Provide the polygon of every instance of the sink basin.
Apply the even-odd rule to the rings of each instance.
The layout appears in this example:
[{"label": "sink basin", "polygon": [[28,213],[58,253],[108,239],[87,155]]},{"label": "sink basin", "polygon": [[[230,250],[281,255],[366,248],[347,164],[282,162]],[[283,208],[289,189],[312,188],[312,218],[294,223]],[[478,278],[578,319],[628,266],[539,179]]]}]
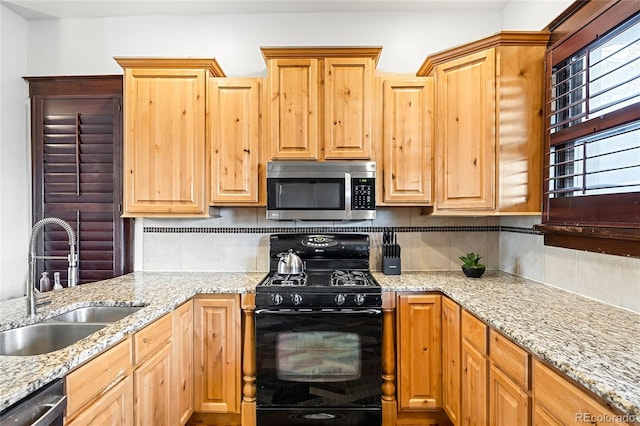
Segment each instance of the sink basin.
[{"label": "sink basin", "polygon": [[54,321],[76,323],[111,323],[119,320],[143,308],[139,306],[93,306],[91,307],[86,307],[78,308],[51,318]]},{"label": "sink basin", "polygon": [[104,324],[55,323],[54,323],[39,323],[0,332],[0,355],[11,356],[19,356],[36,355],[51,352],[67,347],[101,329],[107,326]]}]

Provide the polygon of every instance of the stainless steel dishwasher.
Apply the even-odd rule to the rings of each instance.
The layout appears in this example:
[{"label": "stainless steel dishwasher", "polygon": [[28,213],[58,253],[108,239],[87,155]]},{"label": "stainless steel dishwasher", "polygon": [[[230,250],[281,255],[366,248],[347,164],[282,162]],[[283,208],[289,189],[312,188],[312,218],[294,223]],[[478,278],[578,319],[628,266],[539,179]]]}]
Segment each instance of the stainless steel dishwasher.
[{"label": "stainless steel dishwasher", "polygon": [[0,426],[62,426],[67,398],[64,393],[64,380],[60,379],[37,391],[0,413]]}]

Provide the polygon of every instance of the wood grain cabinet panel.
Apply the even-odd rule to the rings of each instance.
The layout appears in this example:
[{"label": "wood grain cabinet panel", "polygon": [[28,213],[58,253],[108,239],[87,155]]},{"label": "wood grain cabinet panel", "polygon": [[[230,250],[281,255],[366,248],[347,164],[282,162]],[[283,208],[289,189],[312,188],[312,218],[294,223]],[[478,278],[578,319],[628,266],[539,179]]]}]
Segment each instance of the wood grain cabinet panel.
[{"label": "wood grain cabinet panel", "polygon": [[229,204],[237,205],[257,203],[259,199],[259,183],[258,179],[260,155],[259,138],[259,114],[260,84],[258,79],[222,78],[210,78],[208,94],[209,136],[211,147],[211,173],[210,200],[212,205]]},{"label": "wood grain cabinet panel", "polygon": [[172,426],[171,408],[175,401],[172,399],[171,380],[172,359],[171,354],[171,343],[167,343],[155,352],[135,369],[133,374],[134,384],[134,425],[139,426]]},{"label": "wood grain cabinet panel", "polygon": [[542,165],[544,90],[544,58],[549,32],[530,32],[504,31],[487,38],[432,55],[425,62],[417,75],[436,75],[435,175],[436,187],[435,211],[449,214],[475,212],[487,214],[539,213],[541,209]]},{"label": "wood grain cabinet panel", "polygon": [[69,426],[114,426],[116,425],[125,426],[133,424],[133,383],[130,377],[125,378],[106,391],[106,392],[71,421],[65,424]]},{"label": "wood grain cabinet panel", "polygon": [[241,394],[241,313],[239,295],[221,295],[216,297],[200,298],[194,300],[194,367],[195,371],[194,408],[196,412],[221,413],[239,413]]},{"label": "wood grain cabinet panel", "polygon": [[462,396],[461,409],[461,425],[470,426],[488,426],[488,362],[487,357],[476,349],[465,339],[462,340],[462,369],[461,392]]},{"label": "wood grain cabinet panel", "polygon": [[193,349],[194,344],[193,321],[193,301],[189,300],[176,309],[172,314],[172,327],[173,331],[172,340],[172,369],[171,373],[172,381],[171,389],[172,397],[172,424],[177,425],[185,425],[193,412],[194,404],[193,394],[194,388]]},{"label": "wood grain cabinet panel", "polygon": [[488,341],[488,326],[463,309],[461,316],[462,350],[461,393],[462,397],[461,408],[461,424],[467,426],[487,426],[489,418],[489,393],[488,382],[489,378]]},{"label": "wood grain cabinet panel", "polygon": [[206,92],[208,76],[224,76],[214,60],[192,59],[128,58],[115,58],[124,70],[124,216],[130,217],[141,216],[208,216],[207,182],[208,168],[206,153]]},{"label": "wood grain cabinet panel", "polygon": [[534,403],[536,407],[534,417],[534,425],[547,424],[553,421],[558,421],[550,424],[573,425],[591,424],[596,425],[625,425],[622,416],[618,416],[614,411],[603,405],[563,377],[536,359],[533,370],[533,381]]},{"label": "wood grain cabinet panel", "polygon": [[460,326],[461,314],[461,310],[459,305],[446,297],[442,296],[442,396],[443,408],[454,426],[460,425],[461,385],[461,330]]},{"label": "wood grain cabinet panel", "polygon": [[370,159],[372,151],[372,122],[373,72],[375,65],[374,60],[370,58],[325,58],[323,66],[324,70],[324,159]]},{"label": "wood grain cabinet panel", "polygon": [[436,180],[437,196],[436,207],[443,210],[452,209],[491,210],[495,209],[495,134],[494,130],[495,82],[495,55],[494,48],[442,64],[436,68],[437,93],[436,112],[437,121],[436,135],[437,176]]},{"label": "wood grain cabinet panel", "polygon": [[490,402],[490,425],[495,426],[526,426],[530,424],[530,397],[526,390],[521,389],[520,387],[494,365],[492,365],[490,371],[489,388]]},{"label": "wood grain cabinet panel", "polygon": [[431,409],[438,408],[442,406],[441,390],[441,297],[437,295],[419,295],[399,295],[398,300],[398,402],[398,410]]},{"label": "wood grain cabinet panel", "polygon": [[129,375],[132,366],[131,357],[131,340],[127,339],[67,375],[66,380],[67,408],[66,414],[68,419],[72,419],[87,405],[102,395],[109,389]]},{"label": "wood grain cabinet panel", "polygon": [[267,82],[266,97],[270,154],[269,158],[273,160],[288,160],[372,159],[373,151],[374,71],[381,48],[282,47],[284,48],[261,48],[267,64]]},{"label": "wood grain cabinet panel", "polygon": [[383,84],[383,162],[382,166],[383,184],[383,203],[388,204],[433,205],[432,194],[432,133],[434,86],[433,78],[399,78],[397,79],[386,79]]},{"label": "wood grain cabinet panel", "polygon": [[321,116],[318,79],[320,75],[320,64],[318,59],[310,58],[298,59],[271,59],[267,60],[268,72],[268,110],[270,157],[274,159],[305,159],[314,160],[319,158],[319,133]]}]

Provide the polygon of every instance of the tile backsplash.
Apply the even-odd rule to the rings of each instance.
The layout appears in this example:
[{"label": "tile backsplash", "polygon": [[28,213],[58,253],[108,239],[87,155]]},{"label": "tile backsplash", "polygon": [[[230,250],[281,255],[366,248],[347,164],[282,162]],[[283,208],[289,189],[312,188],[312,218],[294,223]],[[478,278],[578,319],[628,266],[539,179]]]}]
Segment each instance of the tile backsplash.
[{"label": "tile backsplash", "polygon": [[371,240],[371,269],[381,270],[381,246],[382,230],[391,227],[396,231],[402,250],[402,271],[459,270],[461,265],[458,256],[471,252],[480,253],[488,269],[499,269],[574,292],[614,305],[640,312],[640,260],[544,246],[542,235],[531,228],[541,220],[538,216],[514,217],[449,217],[421,215],[421,208],[378,208],[376,220],[349,222],[272,221],[265,219],[265,208],[220,208],[220,217],[197,219],[146,219],[136,221],[137,243],[136,269],[154,271],[268,271],[269,234],[283,232],[348,232],[369,233]]}]

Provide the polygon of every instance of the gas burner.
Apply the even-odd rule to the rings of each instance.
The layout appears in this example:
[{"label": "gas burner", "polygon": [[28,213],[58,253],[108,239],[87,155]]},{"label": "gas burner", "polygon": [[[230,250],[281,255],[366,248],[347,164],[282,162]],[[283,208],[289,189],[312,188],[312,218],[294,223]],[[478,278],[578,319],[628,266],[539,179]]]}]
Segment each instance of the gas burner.
[{"label": "gas burner", "polygon": [[303,272],[298,274],[283,274],[275,273],[270,279],[267,284],[268,285],[296,286],[302,286],[306,285],[307,278],[306,274]]},{"label": "gas burner", "polygon": [[365,272],[361,271],[336,270],[332,272],[331,281],[331,286],[366,286],[370,285],[369,281],[366,276]]}]

